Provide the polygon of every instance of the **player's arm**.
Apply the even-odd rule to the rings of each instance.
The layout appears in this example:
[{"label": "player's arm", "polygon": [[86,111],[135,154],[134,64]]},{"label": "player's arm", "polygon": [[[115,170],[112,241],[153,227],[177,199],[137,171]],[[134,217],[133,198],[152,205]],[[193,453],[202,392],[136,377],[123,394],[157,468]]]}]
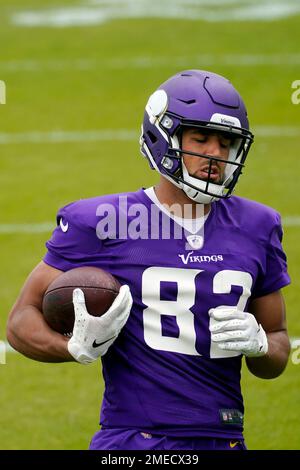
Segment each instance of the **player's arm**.
[{"label": "player's arm", "polygon": [[45,321],[41,312],[43,296],[49,285],[62,272],[41,261],[31,273],[25,283],[18,298],[9,315],[7,326],[7,339],[12,347],[24,355],[32,359],[44,362],[54,362],[75,361],[67,349],[68,338],[50,329]]},{"label": "player's arm", "polygon": [[84,294],[80,289],[75,289],[73,293],[75,320],[71,339],[53,331],[46,323],[42,314],[42,303],[44,294],[49,286],[62,272],[81,266],[84,259],[94,263],[101,248],[101,243],[95,231],[85,223],[86,205],[84,201],[78,201],[62,208],[57,215],[57,226],[46,245],[48,249],[44,259],[30,274],[9,316],[7,327],[7,338],[12,347],[28,357],[43,362],[54,362],[75,361],[87,364],[96,360],[105,354],[109,348],[116,339],[127,320],[132,306],[132,297],[128,286],[122,285],[119,293],[110,307],[101,317],[95,317],[89,314],[86,308]]},{"label": "player's arm", "polygon": [[290,347],[286,325],[284,300],[280,290],[258,298],[253,299],[249,306],[249,312],[240,311],[236,308],[227,306],[221,306],[210,310],[210,314],[214,321],[210,327],[212,341],[216,342],[221,350],[235,351],[245,355],[248,368],[255,375],[261,378],[274,378],[280,375],[286,366],[289,357]]},{"label": "player's arm", "polygon": [[120,292],[107,312],[100,317],[95,317],[89,314],[86,308],[83,292],[79,289],[75,289],[73,293],[73,299],[75,315],[75,321],[72,338],[70,339],[52,330],[45,321],[41,311],[44,294],[50,283],[63,272],[42,262],[30,274],[9,316],[7,327],[7,338],[12,347],[29,358],[43,362],[56,362],[75,361],[85,364],[92,362],[104,355],[115,340],[128,319],[132,304],[132,297],[128,286],[124,285],[120,288]]},{"label": "player's arm", "polygon": [[287,331],[284,299],[281,291],[277,291],[268,295],[254,299],[249,306],[249,311],[255,316],[256,320],[262,327],[266,333],[268,344],[268,352],[264,356],[258,357],[246,357],[246,362],[249,370],[256,376],[267,379],[279,376],[283,371],[287,364],[290,351],[290,344]]}]

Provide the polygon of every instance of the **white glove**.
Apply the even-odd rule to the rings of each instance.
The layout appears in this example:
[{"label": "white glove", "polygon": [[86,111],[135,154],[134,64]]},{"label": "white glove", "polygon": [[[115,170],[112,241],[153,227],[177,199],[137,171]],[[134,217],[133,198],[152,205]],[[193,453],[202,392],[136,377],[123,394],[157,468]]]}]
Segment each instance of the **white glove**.
[{"label": "white glove", "polygon": [[265,355],[268,350],[268,343],[266,333],[260,324],[258,324],[254,316],[250,313],[241,311],[233,307],[222,306],[209,310],[210,317],[214,320],[210,326],[211,336],[212,341],[216,342],[221,350],[236,351],[249,357],[257,357]]},{"label": "white glove", "polygon": [[128,285],[123,285],[109,310],[99,317],[92,316],[88,313],[85,302],[84,294],[82,290],[78,288],[73,290],[73,301],[75,316],[75,321],[72,336],[68,343],[68,350],[75,360],[83,364],[87,364],[96,360],[99,356],[103,356],[114,341],[125,324],[128,318],[132,305],[132,298]]}]

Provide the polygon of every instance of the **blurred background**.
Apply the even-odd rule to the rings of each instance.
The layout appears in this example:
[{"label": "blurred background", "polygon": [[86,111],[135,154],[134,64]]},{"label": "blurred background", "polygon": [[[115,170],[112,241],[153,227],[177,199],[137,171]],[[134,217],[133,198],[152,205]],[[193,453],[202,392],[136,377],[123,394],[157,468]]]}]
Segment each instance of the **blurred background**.
[{"label": "blurred background", "polygon": [[191,68],[207,69],[228,77],[242,94],[247,105],[251,126],[256,138],[236,193],[272,206],[283,214],[284,246],[288,256],[292,286],[285,289],[292,353],[286,372],[278,379],[266,381],[253,377],[243,367],[243,382],[245,401],[245,437],[249,449],[300,449],[299,392],[300,354],[300,271],[300,199],[299,192],[300,154],[300,95],[292,85],[300,76],[300,2],[296,0],[50,0],[0,0],[0,80],[6,81],[7,105],[0,105],[0,306],[1,410],[0,449],[86,449],[92,435],[98,428],[98,418],[103,388],[100,363],[86,367],[74,364],[44,364],[31,361],[5,349],[5,326],[8,313],[27,275],[45,253],[45,241],[50,237],[58,208],[74,200],[107,193],[135,190],[153,184],[158,177],[139,154],[138,138],[144,107],[149,94],[163,81],[178,71]]}]

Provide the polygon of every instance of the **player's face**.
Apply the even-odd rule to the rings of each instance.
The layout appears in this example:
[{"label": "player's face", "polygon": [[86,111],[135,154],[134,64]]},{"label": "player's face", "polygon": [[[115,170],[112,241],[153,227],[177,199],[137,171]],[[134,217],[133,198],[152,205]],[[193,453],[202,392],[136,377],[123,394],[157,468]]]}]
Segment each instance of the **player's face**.
[{"label": "player's face", "polygon": [[[182,142],[182,150],[215,157],[216,159],[212,161],[210,182],[218,184],[222,183],[224,179],[224,174],[226,163],[219,160],[219,159],[226,160],[228,159],[230,147],[233,141],[225,134],[220,132],[209,133],[195,128],[183,129]],[[183,159],[188,172],[191,176],[203,180],[207,180],[210,161],[208,159],[183,153]]]}]

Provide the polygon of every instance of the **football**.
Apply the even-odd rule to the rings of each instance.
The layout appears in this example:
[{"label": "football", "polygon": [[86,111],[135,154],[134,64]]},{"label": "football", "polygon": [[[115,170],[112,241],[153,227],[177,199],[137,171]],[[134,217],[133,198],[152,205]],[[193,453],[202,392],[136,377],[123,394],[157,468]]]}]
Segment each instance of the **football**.
[{"label": "football", "polygon": [[43,300],[42,310],[46,323],[54,330],[65,335],[70,335],[73,330],[75,316],[72,298],[74,288],[81,288],[84,293],[88,313],[94,316],[100,316],[108,310],[119,292],[120,286],[119,282],[109,273],[99,268],[93,267],[80,267],[65,272],[56,278],[48,287],[44,295]]}]

